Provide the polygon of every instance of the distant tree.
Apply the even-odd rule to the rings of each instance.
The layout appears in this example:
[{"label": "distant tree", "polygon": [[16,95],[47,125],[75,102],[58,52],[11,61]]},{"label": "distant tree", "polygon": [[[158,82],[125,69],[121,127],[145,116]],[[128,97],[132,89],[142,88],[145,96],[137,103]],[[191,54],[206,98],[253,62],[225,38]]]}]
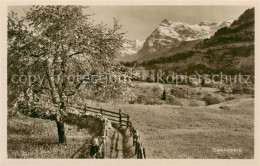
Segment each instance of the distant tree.
[{"label": "distant tree", "polygon": [[[113,101],[116,99],[126,99],[131,94],[127,84],[121,83],[103,83],[99,82],[95,83],[91,82],[85,83],[89,80],[86,76],[106,72],[112,75],[121,74],[122,65],[116,59],[117,54],[122,46],[124,33],[119,32],[121,28],[117,20],[114,20],[114,26],[110,28],[102,24],[95,24],[91,21],[90,16],[83,13],[84,6],[33,6],[26,13],[25,17],[19,18],[16,13],[12,12],[8,15],[8,93],[8,101],[12,101],[12,99],[22,95],[22,109],[25,113],[37,115],[43,118],[48,118],[56,121],[59,139],[59,143],[66,143],[64,124],[64,119],[71,103],[67,102],[69,98],[76,104],[82,104],[87,99]],[[18,84],[13,82],[14,75],[20,76],[24,75],[24,79],[34,76],[38,78],[43,78],[32,82],[20,83]],[[85,76],[77,80],[67,77],[68,76],[79,76],[77,75]]]},{"label": "distant tree", "polygon": [[165,88],[162,95],[162,99],[160,100],[166,100],[166,93]]},{"label": "distant tree", "polygon": [[201,87],[204,87],[205,85],[205,78],[203,76],[201,83]]}]

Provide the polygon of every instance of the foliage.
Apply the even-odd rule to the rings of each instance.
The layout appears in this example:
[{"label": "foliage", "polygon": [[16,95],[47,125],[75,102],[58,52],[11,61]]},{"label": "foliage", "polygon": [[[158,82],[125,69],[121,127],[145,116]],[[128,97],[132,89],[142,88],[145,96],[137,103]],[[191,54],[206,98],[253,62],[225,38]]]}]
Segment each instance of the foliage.
[{"label": "foliage", "polygon": [[207,105],[218,104],[224,101],[224,98],[220,95],[211,93],[207,93],[209,94],[205,95],[205,101]]},{"label": "foliage", "polygon": [[[167,57],[161,57],[157,59],[149,60],[151,61],[146,61],[140,64],[143,66],[152,66],[156,64],[163,63],[179,62],[180,60],[184,60],[194,55],[195,52],[193,51],[189,51],[187,52],[177,53],[171,56]],[[131,65],[131,63],[130,63],[126,65]]]},{"label": "foliage", "polygon": [[[13,11],[8,17],[8,83],[11,92],[15,91],[20,92],[31,92],[33,95],[33,99],[44,100],[41,95],[45,95],[45,98],[52,98],[54,104],[60,105],[66,97],[72,98],[75,94],[83,98],[102,99],[111,100],[124,95],[126,86],[123,84],[103,84],[99,83],[93,84],[84,84],[84,78],[76,81],[72,81],[65,77],[63,81],[54,82],[52,76],[62,77],[71,75],[75,76],[80,75],[87,76],[100,73],[108,72],[113,75],[119,74],[122,67],[115,59],[118,51],[122,46],[123,38],[123,33],[118,32],[121,27],[116,19],[114,22],[114,27],[111,29],[102,24],[93,25],[88,15],[84,15],[82,10],[85,7],[79,6],[34,6],[26,13],[26,17],[19,19],[17,15]],[[16,84],[11,81],[13,74],[22,75],[36,75],[44,79],[42,86],[37,81],[31,85],[25,84]],[[56,95],[58,101],[54,102]]]},{"label": "foliage", "polygon": [[232,48],[231,51],[231,55],[235,57],[248,57],[254,54],[254,45],[249,45],[251,46],[243,46],[236,48]]},{"label": "foliage", "polygon": [[175,97],[184,98],[185,96],[185,91],[184,90],[177,87],[175,87],[173,86],[171,90],[171,94],[175,96]]},{"label": "foliage", "polygon": [[166,100],[166,104],[175,105],[177,105],[182,106],[183,104],[177,99],[176,98],[176,97],[172,95],[168,95]]},{"label": "foliage", "polygon": [[[87,99],[107,101],[114,101],[115,99],[124,100],[128,98],[131,94],[128,84],[122,81],[118,82],[111,81],[104,82],[108,76],[120,76],[123,66],[115,59],[122,46],[124,33],[120,32],[121,27],[116,19],[114,22],[114,26],[110,28],[103,24],[94,24],[89,15],[84,14],[83,9],[87,11],[87,8],[82,6],[33,6],[26,13],[25,17],[20,18],[12,11],[8,16],[8,86],[10,93],[8,97],[10,103],[19,96],[21,103],[15,106],[20,107],[23,111],[31,115],[32,111],[43,118],[47,118],[53,115],[56,121],[62,121],[70,104],[69,101],[81,102],[81,105]],[[12,79],[14,75],[21,76],[22,74],[27,81],[15,83]],[[98,81],[91,76],[101,74],[106,75]],[[35,80],[31,82],[28,81],[33,75]]]}]

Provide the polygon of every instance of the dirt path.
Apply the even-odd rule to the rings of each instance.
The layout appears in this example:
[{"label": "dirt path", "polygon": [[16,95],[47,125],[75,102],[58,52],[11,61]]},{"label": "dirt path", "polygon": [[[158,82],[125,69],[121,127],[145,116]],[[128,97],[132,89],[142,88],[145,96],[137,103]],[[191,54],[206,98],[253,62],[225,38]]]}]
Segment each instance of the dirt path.
[{"label": "dirt path", "polygon": [[123,158],[123,154],[122,150],[123,152],[122,138],[123,138],[121,133],[116,130],[115,130],[111,138],[111,141],[110,150],[107,156],[109,156],[109,158],[116,159],[121,159]]}]

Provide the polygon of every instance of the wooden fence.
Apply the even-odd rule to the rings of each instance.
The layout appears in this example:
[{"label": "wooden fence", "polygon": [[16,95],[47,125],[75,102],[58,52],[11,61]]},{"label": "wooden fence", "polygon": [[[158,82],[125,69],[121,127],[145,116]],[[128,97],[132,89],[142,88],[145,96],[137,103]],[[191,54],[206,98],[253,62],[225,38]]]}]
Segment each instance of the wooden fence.
[{"label": "wooden fence", "polygon": [[[102,114],[100,115],[104,116],[113,123],[121,124],[119,125],[121,126],[125,126],[127,131],[128,129],[130,133],[130,138],[131,136],[133,141],[133,145],[135,148],[135,154],[137,157],[137,159],[145,159],[146,157],[145,149],[142,144],[140,135],[137,129],[133,127],[132,121],[130,121],[130,116],[122,112],[120,108],[118,112],[106,110],[102,108],[96,108],[92,107],[84,106],[84,112],[87,113]],[[104,124],[104,131],[103,135],[106,136],[107,134],[106,127]]]},{"label": "wooden fence", "polygon": [[133,138],[133,146],[135,146],[135,155],[137,155],[137,159],[146,159],[145,147],[144,149],[143,145],[144,144],[142,144],[140,135],[137,129],[134,128],[132,124],[132,121],[130,121],[129,124],[130,136],[134,137]]},{"label": "wooden fence", "polygon": [[84,110],[87,114],[88,112],[93,113],[100,114],[107,117],[107,119],[111,121],[113,123],[119,123],[121,127],[122,126],[126,126],[128,129],[129,125],[129,115],[125,114],[121,112],[121,110],[120,108],[118,112],[117,112],[106,110],[101,108],[97,108],[89,107],[85,106],[84,109]]}]

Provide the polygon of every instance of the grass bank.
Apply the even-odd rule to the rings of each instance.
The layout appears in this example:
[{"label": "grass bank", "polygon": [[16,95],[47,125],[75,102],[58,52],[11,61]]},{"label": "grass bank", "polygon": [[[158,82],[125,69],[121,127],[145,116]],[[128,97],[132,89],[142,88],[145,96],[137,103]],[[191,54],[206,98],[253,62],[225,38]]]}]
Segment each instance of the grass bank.
[{"label": "grass bank", "polygon": [[[34,118],[26,117],[28,116],[19,115],[8,119],[8,138],[7,142],[8,146],[8,158],[71,158],[89,158],[89,152],[88,146],[90,145],[93,134],[93,130],[87,128],[79,127],[75,125],[65,125],[67,142],[67,145],[58,145],[58,139],[56,123],[53,121]],[[85,123],[90,124],[89,121]]]}]

